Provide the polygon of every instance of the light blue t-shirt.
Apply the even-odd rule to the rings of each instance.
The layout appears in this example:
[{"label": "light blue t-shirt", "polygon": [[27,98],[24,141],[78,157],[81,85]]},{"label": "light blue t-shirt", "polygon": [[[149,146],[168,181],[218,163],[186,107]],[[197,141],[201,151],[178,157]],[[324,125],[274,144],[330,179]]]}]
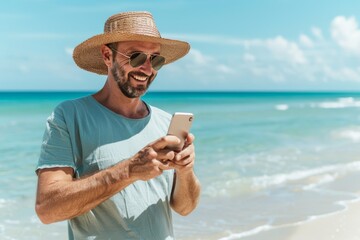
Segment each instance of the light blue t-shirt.
[{"label": "light blue t-shirt", "polygon": [[[91,96],[61,103],[48,118],[37,169],[60,167],[72,167],[79,178],[107,168],[119,162],[132,156],[149,143],[165,135],[170,121],[171,115],[157,108],[147,105],[150,112],[149,116],[139,119],[132,119],[126,118],[110,110],[99,103]],[[174,239],[170,204],[170,198],[173,182],[174,171],[170,170],[157,177],[148,181],[137,181],[130,185],[90,211],[69,221],[69,239],[126,239],[137,240],[142,239],[151,240]]]}]

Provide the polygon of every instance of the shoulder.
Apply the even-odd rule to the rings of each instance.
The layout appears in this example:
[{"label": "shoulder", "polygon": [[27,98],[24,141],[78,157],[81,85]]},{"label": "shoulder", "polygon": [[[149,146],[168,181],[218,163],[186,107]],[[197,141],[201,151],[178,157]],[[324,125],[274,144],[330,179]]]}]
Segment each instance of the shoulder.
[{"label": "shoulder", "polygon": [[71,110],[72,109],[81,107],[86,106],[91,104],[91,96],[88,96],[80,98],[77,99],[67,100],[60,103],[55,109]]},{"label": "shoulder", "polygon": [[153,118],[155,118],[160,121],[169,122],[170,122],[171,116],[171,114],[163,110],[153,106],[149,105],[149,106],[151,109],[151,113]]},{"label": "shoulder", "polygon": [[66,121],[66,119],[71,119],[75,116],[81,115],[82,111],[84,114],[89,107],[90,99],[88,99],[92,96],[86,96],[88,97],[84,97],[76,99],[63,101],[56,106],[51,114],[48,119],[49,120],[60,119],[58,120]]},{"label": "shoulder", "polygon": [[150,106],[149,106],[151,110],[151,114],[150,127],[151,125],[153,129],[157,129],[160,130],[161,134],[159,135],[163,135],[166,134],[168,128],[170,123],[171,118],[171,114],[167,112],[156,107]]},{"label": "shoulder", "polygon": [[57,105],[54,110],[55,113],[64,113],[69,114],[74,113],[82,109],[87,108],[91,105],[91,96],[87,96],[81,98],[69,100],[64,101]]}]

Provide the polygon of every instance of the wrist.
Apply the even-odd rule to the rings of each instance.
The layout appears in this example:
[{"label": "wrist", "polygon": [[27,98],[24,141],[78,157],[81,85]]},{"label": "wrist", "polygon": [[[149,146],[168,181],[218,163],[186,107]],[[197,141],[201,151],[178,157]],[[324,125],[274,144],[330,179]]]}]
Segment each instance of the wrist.
[{"label": "wrist", "polygon": [[189,177],[193,177],[195,175],[193,170],[192,168],[190,169],[185,169],[179,170],[177,169],[175,170],[177,178],[182,179],[188,179]]},{"label": "wrist", "polygon": [[135,164],[133,159],[131,158],[126,161],[126,166],[128,177],[128,179],[132,181],[133,182],[134,182],[140,179],[140,178],[134,168],[138,165],[136,164]]},{"label": "wrist", "polygon": [[116,176],[117,176],[120,181],[129,182],[133,182],[137,180],[134,176],[131,171],[131,162],[130,160],[126,160],[120,162],[114,166],[116,170],[115,171]]}]

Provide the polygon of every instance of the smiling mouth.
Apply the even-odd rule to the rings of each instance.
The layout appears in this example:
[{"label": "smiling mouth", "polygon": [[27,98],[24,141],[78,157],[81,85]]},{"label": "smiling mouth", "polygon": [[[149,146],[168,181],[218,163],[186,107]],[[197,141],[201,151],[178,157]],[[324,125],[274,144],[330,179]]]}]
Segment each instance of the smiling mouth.
[{"label": "smiling mouth", "polygon": [[146,82],[148,80],[148,76],[142,76],[133,74],[129,75],[135,80],[141,82]]}]

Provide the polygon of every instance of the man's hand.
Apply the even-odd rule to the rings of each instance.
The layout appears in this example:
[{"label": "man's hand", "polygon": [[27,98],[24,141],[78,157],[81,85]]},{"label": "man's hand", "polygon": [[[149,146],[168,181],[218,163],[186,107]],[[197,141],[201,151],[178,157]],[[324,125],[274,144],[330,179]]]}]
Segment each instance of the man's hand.
[{"label": "man's hand", "polygon": [[179,174],[184,174],[193,170],[195,158],[195,148],[193,142],[195,138],[191,133],[187,135],[186,141],[184,147],[180,152],[176,153],[171,165],[171,167],[175,168],[178,175]]},{"label": "man's hand", "polygon": [[130,159],[129,170],[130,177],[146,181],[162,174],[163,170],[173,169],[174,168],[168,160],[173,160],[175,156],[175,152],[166,147],[170,145],[179,144],[180,141],[177,137],[168,135],[169,136],[165,136],[146,146],[142,149]]}]

